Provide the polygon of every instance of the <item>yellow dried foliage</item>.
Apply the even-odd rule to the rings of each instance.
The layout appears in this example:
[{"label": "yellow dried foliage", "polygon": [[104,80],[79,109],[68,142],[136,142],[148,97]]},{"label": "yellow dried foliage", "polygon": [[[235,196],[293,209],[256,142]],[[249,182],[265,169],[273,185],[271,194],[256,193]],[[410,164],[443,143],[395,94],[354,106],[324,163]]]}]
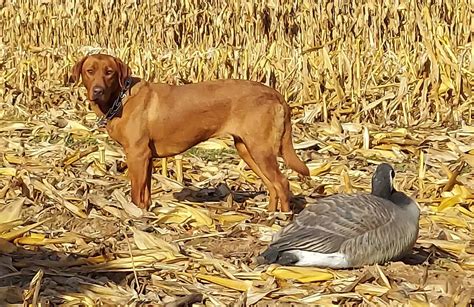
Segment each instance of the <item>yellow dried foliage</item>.
[{"label": "yellow dried foliage", "polygon": [[[472,301],[474,268],[474,131],[473,116],[474,61],[472,4],[469,0],[423,1],[403,0],[388,2],[364,1],[174,1],[101,1],[61,1],[0,0],[0,220],[0,301],[16,304],[47,305],[46,299],[55,304],[76,306],[156,304],[161,305],[230,306],[292,304],[347,305],[466,306]],[[257,265],[254,257],[264,250],[272,235],[290,221],[292,216],[266,212],[268,198],[262,183],[235,154],[230,138],[212,139],[175,158],[155,163],[152,184],[153,208],[148,213],[130,203],[130,189],[123,151],[105,132],[94,128],[96,117],[86,104],[83,88],[69,83],[72,65],[84,55],[102,51],[120,57],[131,66],[134,75],[155,81],[177,84],[220,78],[238,78],[260,81],[278,89],[292,106],[294,145],[311,170],[311,179],[302,180],[285,168],[297,204],[332,193],[369,191],[372,172],[379,162],[392,162],[397,172],[396,187],[417,199],[421,207],[420,234],[411,259],[353,270],[335,270]]]}]

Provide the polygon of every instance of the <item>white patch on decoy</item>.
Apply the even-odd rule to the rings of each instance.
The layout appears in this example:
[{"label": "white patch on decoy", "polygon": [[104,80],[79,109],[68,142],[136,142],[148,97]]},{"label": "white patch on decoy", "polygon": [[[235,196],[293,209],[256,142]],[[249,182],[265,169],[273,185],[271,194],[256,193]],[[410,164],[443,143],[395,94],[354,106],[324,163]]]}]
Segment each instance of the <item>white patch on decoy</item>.
[{"label": "white patch on decoy", "polygon": [[344,254],[338,252],[334,253],[322,253],[306,251],[298,250],[290,250],[286,252],[293,254],[299,259],[294,265],[301,266],[315,266],[320,267],[341,268],[345,268],[349,266],[349,262]]}]

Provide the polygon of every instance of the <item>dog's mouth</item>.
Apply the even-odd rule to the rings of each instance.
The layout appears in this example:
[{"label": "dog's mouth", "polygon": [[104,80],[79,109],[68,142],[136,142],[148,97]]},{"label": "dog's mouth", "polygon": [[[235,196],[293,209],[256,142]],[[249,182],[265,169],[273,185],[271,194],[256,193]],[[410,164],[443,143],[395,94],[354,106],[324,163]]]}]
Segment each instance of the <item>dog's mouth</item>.
[{"label": "dog's mouth", "polygon": [[95,95],[93,94],[88,97],[90,101],[95,103],[97,104],[101,104],[105,103],[106,99],[105,100],[105,95],[103,94],[99,95]]},{"label": "dog's mouth", "polygon": [[105,95],[91,95],[88,99],[92,105],[95,105],[101,112],[105,114],[108,110],[110,107],[110,105]]}]

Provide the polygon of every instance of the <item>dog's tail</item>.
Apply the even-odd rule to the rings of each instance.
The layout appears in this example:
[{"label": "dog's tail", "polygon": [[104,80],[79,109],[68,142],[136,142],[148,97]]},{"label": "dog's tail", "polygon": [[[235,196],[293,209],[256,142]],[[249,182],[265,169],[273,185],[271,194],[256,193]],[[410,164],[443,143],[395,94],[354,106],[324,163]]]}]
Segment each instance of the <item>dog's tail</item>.
[{"label": "dog's tail", "polygon": [[293,146],[292,137],[291,116],[291,112],[288,106],[287,108],[287,112],[285,112],[284,121],[284,126],[281,145],[280,151],[284,160],[289,167],[304,176],[309,176],[310,172],[306,164],[302,161],[300,159],[297,155]]}]

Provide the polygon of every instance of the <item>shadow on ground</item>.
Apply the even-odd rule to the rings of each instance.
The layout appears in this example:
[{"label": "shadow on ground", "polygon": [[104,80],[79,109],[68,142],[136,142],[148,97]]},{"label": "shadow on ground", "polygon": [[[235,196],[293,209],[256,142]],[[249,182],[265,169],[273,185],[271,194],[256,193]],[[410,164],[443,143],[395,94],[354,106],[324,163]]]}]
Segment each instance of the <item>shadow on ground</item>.
[{"label": "shadow on ground", "polygon": [[[218,202],[226,201],[231,194],[232,200],[239,204],[244,204],[247,200],[264,201],[268,201],[268,197],[266,191],[243,191],[239,190],[233,191],[225,184],[221,184],[216,187],[194,188],[185,187],[181,191],[173,193],[173,196],[179,201],[188,201],[197,203]],[[305,196],[301,195],[294,195],[290,201],[290,206],[295,214],[299,213],[300,211],[304,209],[307,203]]]}]

